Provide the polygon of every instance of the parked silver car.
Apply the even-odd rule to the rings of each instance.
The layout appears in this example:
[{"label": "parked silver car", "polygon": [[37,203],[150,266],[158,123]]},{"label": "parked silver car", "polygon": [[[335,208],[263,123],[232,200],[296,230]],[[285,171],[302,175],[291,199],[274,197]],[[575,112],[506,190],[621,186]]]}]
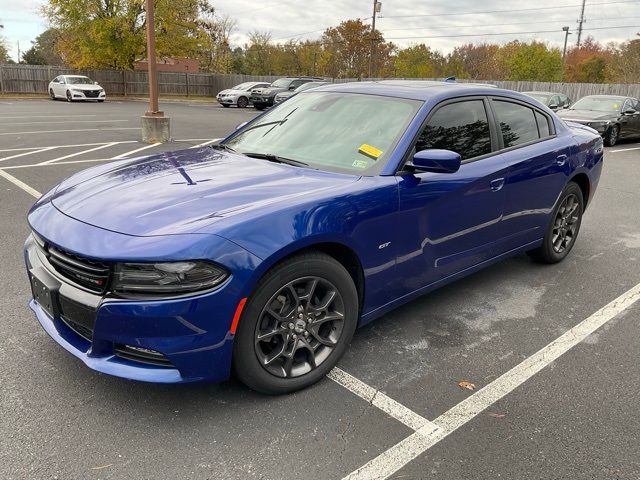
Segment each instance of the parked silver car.
[{"label": "parked silver car", "polygon": [[278,104],[284,101],[300,92],[317,87],[329,84],[332,82],[325,82],[319,81],[321,82],[311,81],[313,82],[306,83],[298,87],[292,91],[287,91],[276,94],[274,100],[274,104]]},{"label": "parked silver car", "polygon": [[570,98],[565,95],[561,93],[552,92],[536,91],[529,91],[525,92],[521,92],[537,100],[554,111],[569,108],[572,102]]},{"label": "parked silver car", "polygon": [[227,108],[234,104],[239,108],[244,108],[248,106],[250,102],[250,98],[251,90],[255,88],[262,88],[268,86],[270,82],[247,82],[237,85],[230,89],[225,89],[217,94],[217,100],[223,107]]}]

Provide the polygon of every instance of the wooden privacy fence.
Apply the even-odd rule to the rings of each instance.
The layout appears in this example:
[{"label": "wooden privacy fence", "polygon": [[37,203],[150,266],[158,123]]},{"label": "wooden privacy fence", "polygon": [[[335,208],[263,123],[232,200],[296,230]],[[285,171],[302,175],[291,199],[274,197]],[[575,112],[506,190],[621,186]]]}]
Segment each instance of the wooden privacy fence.
[{"label": "wooden privacy fence", "polygon": [[[148,96],[148,75],[146,71],[88,70],[75,70],[63,67],[47,66],[11,65],[0,65],[0,93],[37,94],[46,94],[49,82],[59,75],[85,75],[97,82],[105,89],[108,95],[131,96]],[[215,96],[219,91],[247,81],[262,81],[271,82],[279,77],[273,76],[221,75],[217,74],[158,72],[160,95],[199,96]]]},{"label": "wooden privacy fence", "polygon": [[[19,65],[0,65],[0,93],[39,94],[46,94],[49,82],[58,75],[67,74],[87,75],[106,89],[107,95],[130,96],[146,96],[148,92],[147,71],[88,70],[74,70],[63,67]],[[219,91],[247,81],[274,81],[278,76],[256,76],[232,74],[228,75],[203,73],[179,73],[159,72],[159,90],[161,95],[198,96],[214,97]],[[486,80],[499,87],[519,91],[551,91],[567,94],[573,101],[590,94],[613,94],[631,96],[640,99],[640,84],[555,83],[526,81],[496,81]],[[361,81],[366,79],[335,79],[336,82]],[[463,82],[472,82],[475,80],[459,80]]]}]

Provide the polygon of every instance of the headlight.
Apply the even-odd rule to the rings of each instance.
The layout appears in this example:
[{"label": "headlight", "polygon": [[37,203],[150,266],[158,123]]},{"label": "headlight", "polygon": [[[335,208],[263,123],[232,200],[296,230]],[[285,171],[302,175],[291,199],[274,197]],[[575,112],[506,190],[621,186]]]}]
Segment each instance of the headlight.
[{"label": "headlight", "polygon": [[230,274],[221,267],[205,261],[187,261],[185,262],[148,263],[122,263],[116,264],[112,286],[113,291],[117,293],[134,294],[178,294],[194,292],[210,289],[224,282]]},{"label": "headlight", "polygon": [[82,93],[82,90],[78,89],[71,89],[72,92],[77,93]]}]

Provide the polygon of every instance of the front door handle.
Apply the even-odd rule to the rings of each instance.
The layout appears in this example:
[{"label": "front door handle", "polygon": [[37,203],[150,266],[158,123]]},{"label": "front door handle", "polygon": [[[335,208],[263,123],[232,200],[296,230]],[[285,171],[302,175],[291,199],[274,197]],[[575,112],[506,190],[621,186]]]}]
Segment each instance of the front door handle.
[{"label": "front door handle", "polygon": [[566,154],[561,154],[563,155],[559,155],[556,159],[556,164],[560,166],[562,166],[566,163],[567,159],[568,158]]},{"label": "front door handle", "polygon": [[491,190],[495,192],[500,191],[503,187],[505,183],[505,178],[497,178],[499,179],[495,179],[490,182],[490,186]]}]

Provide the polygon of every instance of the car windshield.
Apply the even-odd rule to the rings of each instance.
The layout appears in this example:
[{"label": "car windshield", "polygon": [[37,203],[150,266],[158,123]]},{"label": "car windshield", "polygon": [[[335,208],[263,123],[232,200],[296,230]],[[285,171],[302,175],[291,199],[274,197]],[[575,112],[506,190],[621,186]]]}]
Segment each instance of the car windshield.
[{"label": "car windshield", "polygon": [[371,95],[311,91],[297,95],[243,128],[225,144],[240,154],[266,154],[306,163],[312,168],[353,174],[372,175],[378,173],[409,124],[421,106],[422,101]]},{"label": "car windshield", "polygon": [[231,88],[231,90],[246,90],[256,84],[252,82],[244,82],[246,83],[241,83],[241,84]]},{"label": "car windshield", "polygon": [[571,108],[573,110],[586,110],[606,112],[619,112],[621,109],[624,102],[624,98],[614,97],[608,97],[592,96],[590,97],[585,97],[577,101]]},{"label": "car windshield", "polygon": [[527,95],[535,99],[544,104],[550,99],[551,95],[539,93],[535,93],[531,92],[529,93],[524,93]]},{"label": "car windshield", "polygon": [[68,76],[70,77],[66,77],[65,76],[67,83],[75,85],[89,84],[93,84],[94,83],[90,78],[82,76]]},{"label": "car windshield", "polygon": [[309,82],[302,85],[295,89],[295,92],[300,92],[327,84],[327,82]]},{"label": "car windshield", "polygon": [[271,87],[280,88],[288,88],[288,87],[292,81],[293,80],[289,79],[283,78],[284,79],[279,79],[275,81],[271,84]]}]

